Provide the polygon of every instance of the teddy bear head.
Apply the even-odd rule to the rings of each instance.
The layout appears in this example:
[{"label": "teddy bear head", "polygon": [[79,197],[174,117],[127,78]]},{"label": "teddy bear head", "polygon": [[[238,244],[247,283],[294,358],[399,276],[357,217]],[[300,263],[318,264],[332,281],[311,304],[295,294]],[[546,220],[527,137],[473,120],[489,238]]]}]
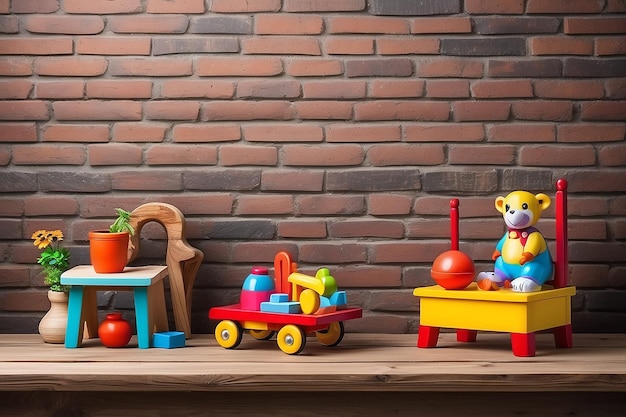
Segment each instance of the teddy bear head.
[{"label": "teddy bear head", "polygon": [[500,196],[495,199],[495,208],[501,213],[508,228],[513,229],[524,229],[532,226],[536,224],[540,217],[542,212],[550,206],[551,200],[547,195],[542,193],[534,195],[532,193],[524,191],[513,191],[505,197]]}]

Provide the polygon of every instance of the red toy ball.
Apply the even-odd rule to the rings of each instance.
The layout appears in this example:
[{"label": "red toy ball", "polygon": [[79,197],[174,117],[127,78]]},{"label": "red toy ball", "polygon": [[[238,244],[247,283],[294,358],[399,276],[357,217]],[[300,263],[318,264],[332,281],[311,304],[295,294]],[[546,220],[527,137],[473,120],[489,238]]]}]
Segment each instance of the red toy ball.
[{"label": "red toy ball", "polygon": [[474,263],[470,257],[464,253],[456,250],[450,250],[439,255],[434,262],[431,271],[431,276],[437,284],[446,289],[455,290],[464,289],[473,281],[475,273]]}]

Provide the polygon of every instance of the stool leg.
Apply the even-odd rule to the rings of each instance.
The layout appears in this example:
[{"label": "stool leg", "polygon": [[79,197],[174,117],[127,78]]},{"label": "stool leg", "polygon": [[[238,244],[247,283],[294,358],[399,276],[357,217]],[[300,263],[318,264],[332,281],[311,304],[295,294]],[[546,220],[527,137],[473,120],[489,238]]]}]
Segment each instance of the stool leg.
[{"label": "stool leg", "polygon": [[456,333],[458,342],[475,342],[477,338],[477,330],[457,329]]},{"label": "stool leg", "polygon": [[439,327],[435,327],[419,325],[417,345],[418,348],[431,348],[436,347],[438,340],[440,329]]},{"label": "stool leg", "polygon": [[572,335],[572,328],[571,324],[557,327],[554,330],[555,346],[559,348],[570,348],[573,346]]},{"label": "stool leg", "polygon": [[511,333],[511,339],[513,354],[519,357],[531,357],[535,356],[536,352],[535,333]]},{"label": "stool leg", "polygon": [[137,330],[138,346],[140,348],[145,349],[150,347],[150,341],[152,333],[152,329],[150,329],[150,322],[151,324],[150,316],[148,295],[148,291],[147,287],[135,287],[134,290],[135,313]]},{"label": "stool leg", "polygon": [[65,348],[76,348],[81,345],[83,334],[83,319],[82,308],[84,288],[83,286],[72,285],[70,289],[68,297],[68,320],[65,338]]}]

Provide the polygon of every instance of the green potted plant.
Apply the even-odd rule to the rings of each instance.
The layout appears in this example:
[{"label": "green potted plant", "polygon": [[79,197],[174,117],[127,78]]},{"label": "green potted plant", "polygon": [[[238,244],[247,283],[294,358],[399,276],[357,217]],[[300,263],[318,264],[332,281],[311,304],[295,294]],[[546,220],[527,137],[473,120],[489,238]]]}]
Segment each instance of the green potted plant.
[{"label": "green potted plant", "polygon": [[67,324],[68,308],[68,288],[61,284],[61,274],[70,268],[70,251],[66,248],[61,247],[61,242],[64,236],[61,230],[48,231],[46,230],[37,230],[31,235],[34,245],[43,250],[40,257],[37,259],[37,263],[41,265],[44,276],[44,283],[50,287],[47,295],[51,305],[48,311],[41,320],[38,327],[39,332],[45,342],[50,343],[64,343]]},{"label": "green potted plant", "polygon": [[89,232],[90,252],[90,257],[92,265],[96,273],[118,273],[123,271],[127,263],[129,237],[134,235],[134,229],[130,223],[131,213],[121,208],[116,208],[117,217],[107,230],[95,230]]}]

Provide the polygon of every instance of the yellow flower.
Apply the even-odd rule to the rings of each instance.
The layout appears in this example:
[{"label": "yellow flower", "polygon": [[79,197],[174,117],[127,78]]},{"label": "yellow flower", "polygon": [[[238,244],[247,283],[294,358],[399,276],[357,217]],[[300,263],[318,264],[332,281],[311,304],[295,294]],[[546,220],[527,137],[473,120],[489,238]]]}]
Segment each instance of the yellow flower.
[{"label": "yellow flower", "polygon": [[39,249],[43,249],[47,247],[51,242],[48,237],[48,232],[45,230],[36,230],[31,237],[34,241],[34,245],[38,247]]},{"label": "yellow flower", "polygon": [[63,234],[61,230],[54,230],[56,231],[52,231],[48,232],[48,239],[52,244],[52,242],[61,241],[63,240]]}]

